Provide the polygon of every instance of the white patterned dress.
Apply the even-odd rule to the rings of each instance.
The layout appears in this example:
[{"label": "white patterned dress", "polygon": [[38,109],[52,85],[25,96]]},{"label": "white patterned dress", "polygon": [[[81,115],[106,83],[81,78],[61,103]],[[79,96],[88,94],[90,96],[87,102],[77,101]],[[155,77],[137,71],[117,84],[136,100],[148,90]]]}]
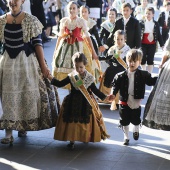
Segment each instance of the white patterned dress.
[{"label": "white patterned dress", "polygon": [[9,129],[21,131],[31,131],[51,128],[56,124],[58,109],[56,98],[57,94],[53,86],[51,86],[49,80],[43,78],[39,64],[35,54],[35,49],[33,48],[37,45],[42,45],[41,39],[42,25],[37,18],[25,12],[25,16],[21,24],[8,24],[5,16],[0,17],[0,41],[4,43],[5,51],[0,57],[0,101],[2,106],[0,122],[0,129]]},{"label": "white patterned dress", "polygon": [[145,107],[143,125],[144,125],[150,128],[157,129],[165,130],[170,131],[170,38],[169,38],[166,43],[165,46],[165,51],[166,49],[165,55],[169,56],[168,57],[168,59],[161,70],[158,80],[151,93],[149,97]]}]

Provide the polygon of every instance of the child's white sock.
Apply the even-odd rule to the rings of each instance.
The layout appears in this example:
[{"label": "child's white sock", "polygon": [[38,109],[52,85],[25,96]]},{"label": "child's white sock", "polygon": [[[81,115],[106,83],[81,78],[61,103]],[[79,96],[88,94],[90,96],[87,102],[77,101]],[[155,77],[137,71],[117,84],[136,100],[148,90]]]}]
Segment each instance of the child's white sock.
[{"label": "child's white sock", "polygon": [[142,65],[141,66],[142,70],[146,70],[146,64]]},{"label": "child's white sock", "polygon": [[139,132],[139,125],[134,125],[133,130],[133,132]]},{"label": "child's white sock", "polygon": [[147,67],[147,71],[150,73],[152,73],[153,69],[153,65],[148,65]]},{"label": "child's white sock", "polygon": [[10,129],[5,129],[5,138],[10,138],[12,135],[12,130]]},{"label": "child's white sock", "polygon": [[123,126],[124,135],[124,139],[129,139],[129,126]]}]

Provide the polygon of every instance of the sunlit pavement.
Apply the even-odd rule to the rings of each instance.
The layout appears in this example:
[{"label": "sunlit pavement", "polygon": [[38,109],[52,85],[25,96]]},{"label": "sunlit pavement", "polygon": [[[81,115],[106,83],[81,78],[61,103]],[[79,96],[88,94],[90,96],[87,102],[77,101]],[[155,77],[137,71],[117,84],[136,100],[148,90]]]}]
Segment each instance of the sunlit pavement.
[{"label": "sunlit pavement", "polygon": [[[122,130],[118,129],[118,120],[119,118],[118,111],[110,111],[108,105],[100,105],[104,118],[108,133],[112,136],[108,139],[99,143],[86,143],[76,142],[75,149],[71,151],[66,149],[67,142],[55,141],[53,138],[54,128],[36,132],[28,132],[27,137],[20,138],[16,137],[18,132],[14,131],[14,143],[12,147],[0,144],[0,170],[35,170],[39,169],[44,170],[115,170],[166,170],[170,169],[170,132],[149,129],[143,126],[140,130],[140,137],[138,141],[133,140],[132,131],[132,127],[130,131],[130,146],[122,146],[123,134]],[[44,49],[46,59],[51,70],[51,64],[53,53],[55,46],[56,40],[55,37],[52,41],[45,44]],[[158,73],[158,64],[160,63],[162,50],[159,50],[155,57],[154,75]],[[147,87],[145,98],[142,102],[142,107],[144,109],[147,98],[150,93],[150,87]],[[61,101],[68,92],[67,90],[58,89]],[[4,138],[4,131],[1,131],[0,138]]]}]

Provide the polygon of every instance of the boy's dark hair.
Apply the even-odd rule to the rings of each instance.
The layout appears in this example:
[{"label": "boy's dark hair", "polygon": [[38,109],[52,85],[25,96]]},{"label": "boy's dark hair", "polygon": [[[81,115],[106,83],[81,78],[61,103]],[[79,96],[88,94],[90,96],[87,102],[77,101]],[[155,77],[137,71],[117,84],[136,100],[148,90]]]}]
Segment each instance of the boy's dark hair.
[{"label": "boy's dark hair", "polygon": [[168,1],[164,1],[163,4],[164,7],[170,5],[170,2]]},{"label": "boy's dark hair", "polygon": [[122,9],[124,9],[126,7],[130,8],[131,11],[132,9],[132,8],[130,4],[131,3],[123,3],[122,5]]},{"label": "boy's dark hair", "polygon": [[124,35],[125,38],[125,31],[121,30],[117,30],[114,34],[114,41],[116,37],[116,36],[120,35]]},{"label": "boy's dark hair", "polygon": [[115,8],[111,8],[106,12],[108,13],[110,11],[114,11],[116,15],[117,18],[117,10]]},{"label": "boy's dark hair", "polygon": [[87,5],[83,5],[79,8],[82,9],[80,8],[84,8],[88,9],[88,13],[90,14],[90,9]]},{"label": "boy's dark hair", "polygon": [[72,60],[75,66],[75,63],[82,62],[83,62],[84,65],[87,65],[87,58],[86,57],[83,53],[77,52],[72,56]]},{"label": "boy's dark hair", "polygon": [[147,11],[151,11],[154,15],[155,13],[155,11],[153,7],[148,7],[145,9],[145,13]]},{"label": "boy's dark hair", "polygon": [[142,60],[143,54],[141,50],[139,49],[133,49],[129,50],[126,56],[126,61],[132,61],[136,62],[137,61],[141,61]]}]

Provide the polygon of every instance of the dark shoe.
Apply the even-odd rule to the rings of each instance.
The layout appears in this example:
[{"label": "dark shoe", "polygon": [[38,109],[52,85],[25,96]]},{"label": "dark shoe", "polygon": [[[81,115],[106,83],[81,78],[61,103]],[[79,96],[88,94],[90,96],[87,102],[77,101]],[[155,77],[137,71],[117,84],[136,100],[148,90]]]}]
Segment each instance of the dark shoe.
[{"label": "dark shoe", "polygon": [[123,145],[129,145],[129,139],[125,139]]},{"label": "dark shoe", "polygon": [[67,148],[73,150],[75,147],[74,143],[69,143],[67,146]]},{"label": "dark shoe", "polygon": [[134,132],[133,135],[134,140],[138,140],[139,138],[139,132]]},{"label": "dark shoe", "polygon": [[18,137],[26,137],[27,133],[26,131],[18,131]]},{"label": "dark shoe", "polygon": [[11,138],[5,138],[1,139],[1,143],[4,144],[14,145],[13,144],[14,139],[13,136],[9,137]]}]

